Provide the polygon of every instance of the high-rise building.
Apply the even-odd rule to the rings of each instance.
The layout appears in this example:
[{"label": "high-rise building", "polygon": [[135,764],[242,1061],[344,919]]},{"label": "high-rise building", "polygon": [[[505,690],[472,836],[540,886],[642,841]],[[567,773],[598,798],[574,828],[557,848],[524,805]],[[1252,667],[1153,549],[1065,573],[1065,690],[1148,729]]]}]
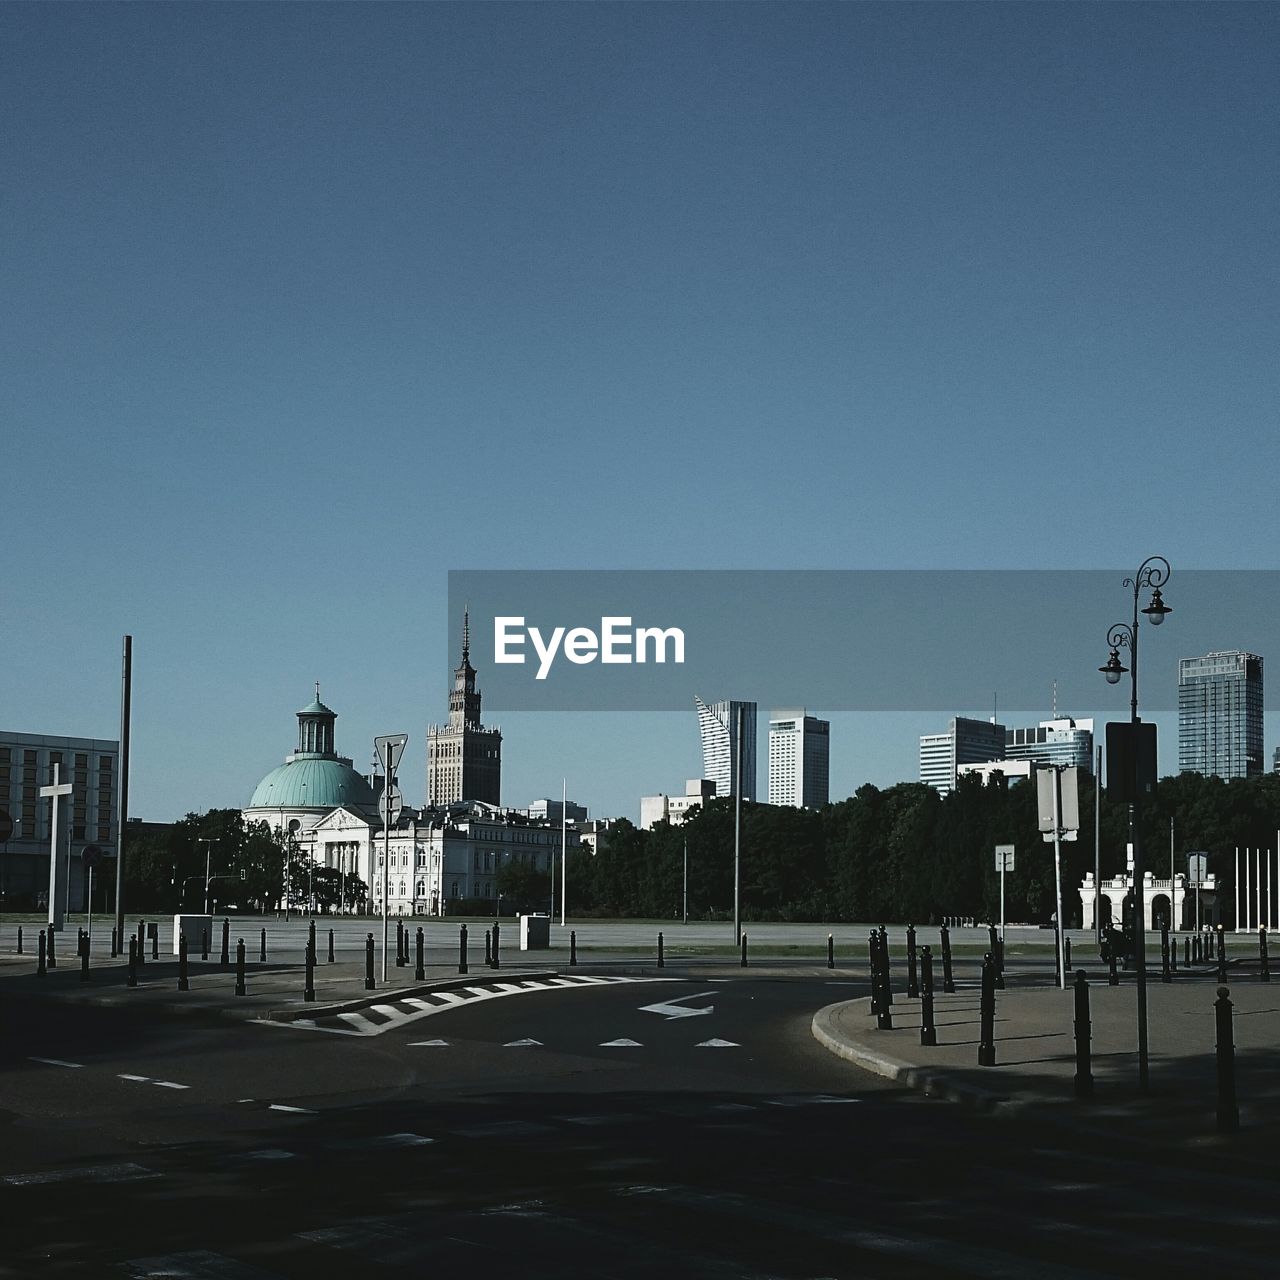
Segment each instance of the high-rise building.
[{"label": "high-rise building", "polygon": [[427,739],[427,806],[441,806],[474,800],[494,805],[500,805],[501,761],[501,731],[496,728],[485,728],[481,722],[481,694],[476,685],[476,672],[469,662],[469,616],[464,612],[461,662],[455,670],[449,701],[449,717],[446,725],[429,725]]},{"label": "high-rise building", "polygon": [[1263,721],[1263,659],[1255,654],[1237,650],[1212,652],[1204,656],[1179,660],[1178,705],[1179,722],[1178,757],[1179,771],[1229,778],[1256,776],[1264,772]]},{"label": "high-rise building", "polygon": [[946,733],[920,736],[920,781],[935,788],[945,794],[955,787],[958,767],[963,764],[988,762],[1005,758],[1006,727],[995,722],[954,717]]},{"label": "high-rise building", "polygon": [[743,711],[742,784],[742,799],[754,801],[756,796],[756,720],[757,708],[755,702],[721,701],[708,705],[695,696],[704,762],[703,777],[715,782],[717,797],[737,795],[738,754],[737,748],[738,712]]},{"label": "high-rise building", "polygon": [[1074,720],[1067,716],[1040,722],[1038,726],[1006,729],[1005,744],[1005,759],[1029,760],[1037,764],[1056,765],[1082,768],[1092,774],[1094,761],[1093,719]]},{"label": "high-rise building", "polygon": [[829,722],[807,715],[804,708],[774,709],[769,721],[768,794],[770,804],[816,809],[826,804],[829,798]]},{"label": "high-rise building", "polygon": [[[4,848],[4,868],[0,883],[0,910],[33,910],[47,907],[52,805],[49,799],[39,797],[39,788],[53,783],[53,766],[58,764],[60,784],[71,784],[72,792],[58,803],[59,849],[69,847],[70,873],[67,886],[70,910],[83,910],[87,882],[80,856],[85,845],[98,845],[107,857],[114,857],[117,835],[118,745],[116,741],[0,731],[0,809],[8,812],[13,822],[13,832]],[[109,870],[100,868],[95,896],[100,907],[104,899],[98,894],[107,876],[114,884],[114,863]]]}]

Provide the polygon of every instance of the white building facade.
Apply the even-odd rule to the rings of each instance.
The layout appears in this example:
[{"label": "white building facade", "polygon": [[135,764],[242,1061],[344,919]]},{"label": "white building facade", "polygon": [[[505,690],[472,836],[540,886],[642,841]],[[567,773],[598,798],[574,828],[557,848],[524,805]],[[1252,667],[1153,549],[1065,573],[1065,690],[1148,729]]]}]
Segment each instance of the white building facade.
[{"label": "white building facade", "polygon": [[769,804],[818,809],[829,802],[829,722],[807,715],[804,708],[774,709],[770,716],[768,758],[768,800]]}]

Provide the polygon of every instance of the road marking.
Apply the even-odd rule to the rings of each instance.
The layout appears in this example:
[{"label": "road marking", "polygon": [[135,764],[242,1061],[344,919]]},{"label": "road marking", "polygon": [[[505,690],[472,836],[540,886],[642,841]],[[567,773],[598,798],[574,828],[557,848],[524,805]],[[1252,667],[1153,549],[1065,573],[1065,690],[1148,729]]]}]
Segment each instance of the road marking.
[{"label": "road marking", "polygon": [[10,1186],[41,1185],[66,1181],[83,1180],[101,1182],[133,1181],[162,1176],[155,1172],[133,1163],[119,1163],[97,1166],[90,1166],[25,1174],[9,1175],[0,1180]]},{"label": "road marking", "polygon": [[710,1015],[714,1010],[714,1005],[695,1008],[687,1008],[678,1002],[716,994],[709,991],[677,998],[671,1001],[656,1003],[639,1007],[639,1011],[650,1012],[663,1015],[667,1020],[695,1016]]},{"label": "road marking", "polygon": [[63,1060],[34,1056],[30,1056],[29,1060],[35,1062],[53,1066],[68,1068],[81,1068],[83,1064]]},{"label": "road marking", "polygon": [[238,1159],[247,1160],[277,1161],[296,1158],[296,1153],[281,1149],[259,1149],[239,1154]]},{"label": "road marking", "polygon": [[303,1114],[317,1114],[314,1110],[283,1104],[269,1104],[268,1109],[281,1112]]},{"label": "road marking", "polygon": [[159,1087],[177,1090],[188,1090],[191,1086],[171,1081],[154,1080],[150,1082]]},{"label": "road marking", "polygon": [[426,1041],[410,1042],[408,1047],[448,1047],[449,1042],[442,1039],[435,1039]]},{"label": "road marking", "polygon": [[231,1280],[271,1280],[275,1273],[205,1250],[193,1251],[128,1260],[124,1265],[134,1280]]},{"label": "road marking", "polygon": [[528,1038],[524,1038],[505,1043],[503,1047],[530,1047],[534,1046],[543,1047],[541,1042],[535,1039]]},{"label": "road marking", "polygon": [[694,1047],[710,1047],[714,1048],[731,1047],[741,1047],[739,1044],[722,1039],[717,1038],[713,1038],[699,1044]]},{"label": "road marking", "polygon": [[144,1076],[124,1073],[118,1073],[118,1078],[134,1082],[149,1082],[150,1078]]},{"label": "road marking", "polygon": [[599,1047],[643,1047],[641,1043],[627,1038],[622,1038],[606,1042],[602,1042]]}]

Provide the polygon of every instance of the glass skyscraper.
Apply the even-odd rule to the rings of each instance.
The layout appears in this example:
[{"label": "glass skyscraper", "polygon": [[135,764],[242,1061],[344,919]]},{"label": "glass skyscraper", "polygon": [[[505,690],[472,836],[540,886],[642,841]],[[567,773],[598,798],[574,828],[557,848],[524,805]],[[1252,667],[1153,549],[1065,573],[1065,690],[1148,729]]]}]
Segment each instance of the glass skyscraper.
[{"label": "glass skyscraper", "polygon": [[1178,705],[1179,723],[1178,756],[1179,771],[1228,778],[1257,776],[1264,771],[1263,724],[1263,659],[1257,655],[1238,650],[1216,652],[1179,661]]},{"label": "glass skyscraper", "polygon": [[704,762],[704,777],[716,783],[716,796],[728,796],[737,794],[737,717],[739,708],[743,708],[742,799],[754,801],[756,796],[756,767],[757,707],[755,702],[720,701],[708,705],[695,696]]}]

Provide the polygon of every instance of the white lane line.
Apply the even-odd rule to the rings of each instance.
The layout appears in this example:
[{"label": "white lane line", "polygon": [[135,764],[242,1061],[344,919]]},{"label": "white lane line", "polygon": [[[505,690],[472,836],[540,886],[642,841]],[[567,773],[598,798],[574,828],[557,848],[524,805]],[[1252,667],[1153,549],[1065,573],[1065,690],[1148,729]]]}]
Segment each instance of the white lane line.
[{"label": "white lane line", "polygon": [[5,1176],[0,1181],[11,1186],[42,1185],[60,1182],[82,1180],[101,1182],[133,1181],[162,1176],[142,1166],[131,1163],[112,1164]]},{"label": "white lane line", "polygon": [[448,1047],[449,1042],[442,1039],[429,1040],[416,1042],[410,1042],[407,1047]]},{"label": "white lane line", "polygon": [[150,1082],[159,1087],[176,1090],[188,1090],[191,1086],[171,1081],[154,1080]]},{"label": "white lane line", "polygon": [[302,1114],[317,1114],[314,1110],[283,1104],[269,1104],[268,1109],[280,1112]]},{"label": "white lane line", "polygon": [[36,1056],[29,1056],[28,1060],[47,1065],[76,1069],[81,1068],[84,1064],[62,1060]]},{"label": "white lane line", "polygon": [[145,1076],[123,1073],[118,1073],[118,1078],[134,1082],[150,1082],[150,1078]]}]

